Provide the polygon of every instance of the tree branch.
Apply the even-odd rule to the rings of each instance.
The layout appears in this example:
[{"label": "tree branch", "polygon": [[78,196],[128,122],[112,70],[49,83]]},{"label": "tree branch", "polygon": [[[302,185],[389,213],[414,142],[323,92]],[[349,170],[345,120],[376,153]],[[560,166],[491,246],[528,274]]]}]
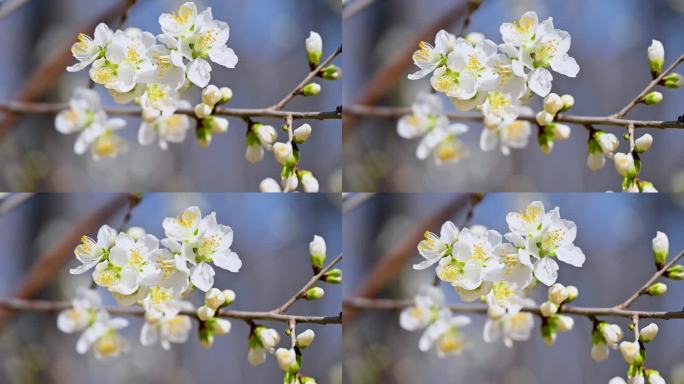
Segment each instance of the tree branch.
[{"label": "tree branch", "polygon": [[320,281],[324,274],[328,271],[339,262],[340,262],[342,258],[341,252],[336,258],[331,261],[328,265],[323,268],[316,274],[294,295],[278,308],[272,310],[270,313],[277,314],[282,314],[301,298],[303,298],[303,295],[319,281]]},{"label": "tree branch", "polygon": [[359,206],[363,204],[375,196],[375,193],[347,193],[343,195],[343,199],[342,212],[344,214],[348,213]]},{"label": "tree branch", "polygon": [[[341,315],[325,317],[326,316],[308,316],[277,314],[270,312],[242,311],[221,309],[216,313],[216,317],[237,319],[250,321],[259,320],[282,322],[286,322],[295,321],[301,323],[328,324],[341,324],[342,320]],[[9,309],[13,311],[19,311],[58,312],[72,307],[72,303],[68,301],[56,301],[30,300],[15,298],[0,298],[0,308]],[[102,308],[111,314],[126,316],[144,317],[145,312],[144,308],[136,307],[107,306]],[[193,318],[197,318],[196,310],[184,310],[179,313]]]},{"label": "tree branch", "polygon": [[8,0],[0,6],[0,19],[6,17],[30,1],[31,0]]},{"label": "tree branch", "polygon": [[[684,319],[684,311],[674,311],[670,312],[660,311],[641,311],[620,309],[616,308],[594,307],[584,307],[566,306],[564,305],[559,308],[558,313],[580,316],[591,317],[601,316],[631,318],[636,315],[640,318],[663,319],[667,320],[672,319]],[[414,305],[413,299],[403,299],[399,300],[391,299],[372,299],[360,297],[348,298],[343,300],[343,307],[358,310],[362,309],[369,310],[399,310]],[[459,313],[469,313],[483,315],[487,315],[487,306],[478,304],[471,305],[465,304],[459,305],[450,305],[449,308],[452,312]],[[542,316],[539,307],[533,306],[524,306],[520,311]]]},{"label": "tree branch", "polygon": [[364,10],[368,7],[374,3],[374,0],[357,0],[347,4],[343,9],[342,19],[343,21],[350,18]]},{"label": "tree branch", "polygon": [[646,95],[663,80],[663,78],[669,74],[680,64],[684,61],[684,53],[672,64],[658,76],[654,79],[632,100],[624,107],[619,111],[611,116],[615,118],[622,118],[626,114],[638,104],[641,103]]},{"label": "tree branch", "polygon": [[[278,119],[284,119],[291,115],[293,119],[304,119],[317,120],[338,119],[342,118],[341,107],[334,111],[329,111],[317,112],[319,111],[305,112],[287,111],[273,110],[269,108],[227,108],[217,107],[213,114],[218,115],[237,117],[241,118],[264,117]],[[9,102],[5,103],[0,103],[0,112],[4,112],[18,114],[56,114],[69,108],[68,103],[37,103],[15,102]],[[133,116],[142,116],[142,109],[138,107],[111,107],[102,109],[108,114],[122,116],[128,115]],[[195,116],[193,109],[178,109],[175,113]]]},{"label": "tree branch", "polygon": [[301,93],[302,89],[316,76],[320,73],[322,69],[329,65],[338,55],[342,53],[342,44],[339,47],[314,69],[291,91],[282,99],[268,109],[275,111],[279,111],[296,96]]},{"label": "tree branch", "polygon": [[[562,113],[557,115],[554,121],[558,122],[581,125],[583,126],[588,125],[617,126],[624,128],[632,124],[637,128],[651,128],[664,129],[671,128],[684,129],[684,121],[663,121],[633,120],[613,117],[611,116],[585,116],[564,114]],[[343,114],[351,116],[367,116],[381,118],[398,118],[412,113],[410,107],[369,106],[367,105],[352,105],[344,107]],[[477,123],[482,123],[483,119],[483,114],[444,113],[450,120],[465,121]],[[536,116],[529,114],[521,114],[517,119],[528,121],[536,124]]]},{"label": "tree branch", "polygon": [[640,288],[632,295],[623,302],[613,307],[616,309],[626,309],[633,303],[641,296],[647,292],[648,288],[660,278],[668,269],[676,264],[678,260],[684,256],[684,251],[681,251],[678,255],[674,257],[666,264],[660,269],[656,271],[652,277]]},{"label": "tree branch", "polygon": [[33,193],[15,193],[0,200],[0,216],[5,214],[11,211],[19,206],[31,198],[36,194]]}]

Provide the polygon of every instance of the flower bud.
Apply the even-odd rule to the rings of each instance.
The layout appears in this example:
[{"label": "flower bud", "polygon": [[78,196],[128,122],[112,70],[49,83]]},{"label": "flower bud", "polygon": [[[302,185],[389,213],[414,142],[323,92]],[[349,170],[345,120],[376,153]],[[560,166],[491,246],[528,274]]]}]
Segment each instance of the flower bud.
[{"label": "flower bud", "polygon": [[553,346],[555,342],[557,337],[557,333],[555,328],[547,325],[542,327],[542,338],[545,345],[549,347]]},{"label": "flower bud", "polygon": [[559,305],[565,301],[568,297],[568,293],[566,287],[559,283],[556,283],[549,288],[548,293],[548,300],[553,303]]},{"label": "flower bud", "polygon": [[341,77],[341,73],[340,69],[336,66],[332,64],[322,69],[320,73],[321,77],[326,80],[337,80]]},{"label": "flower bud", "polygon": [[206,321],[214,317],[215,314],[215,310],[205,305],[203,305],[197,309],[197,314],[198,318],[202,321]]},{"label": "flower bud", "polygon": [[323,44],[321,36],[316,32],[310,31],[309,37],[305,41],[305,46],[308,60],[311,66],[319,66],[322,55]]},{"label": "flower bud", "polygon": [[673,73],[664,77],[661,83],[662,84],[666,87],[669,88],[676,89],[682,87],[684,84],[684,77],[677,73]]},{"label": "flower bud", "polygon": [[619,146],[619,141],[616,135],[610,133],[606,133],[602,131],[597,131],[594,135],[595,140],[597,141],[600,147],[604,154],[612,154]]},{"label": "flower bud", "polygon": [[342,281],[342,273],[341,269],[337,268],[334,268],[324,274],[322,280],[327,283],[334,284],[340,284]]},{"label": "flower bud", "polygon": [[215,310],[225,303],[225,299],[222,292],[217,288],[212,288],[206,292],[205,297],[205,305],[210,308]]},{"label": "flower bud", "polygon": [[206,148],[211,144],[212,138],[212,134],[210,130],[208,129],[203,125],[197,128],[196,131],[196,137],[198,141],[198,143],[201,147]]},{"label": "flower bud", "polygon": [[537,123],[541,126],[545,126],[549,124],[554,121],[554,116],[551,114],[545,111],[541,111],[537,113],[536,118]]},{"label": "flower bud", "polygon": [[646,369],[646,376],[648,384],[666,384],[665,380],[663,378],[658,371],[657,371],[653,369]]},{"label": "flower bud", "polygon": [[647,181],[641,180],[640,179],[639,184],[640,192],[645,193],[657,193],[658,191],[653,184],[653,183]]},{"label": "flower bud", "polygon": [[560,332],[567,332],[573,329],[574,325],[574,319],[568,316],[564,315],[558,315],[555,322],[557,330]]},{"label": "flower bud", "polygon": [[314,177],[312,173],[307,171],[302,174],[301,179],[302,187],[305,193],[317,193],[319,190],[319,185],[318,180]]},{"label": "flower bud", "polygon": [[135,226],[128,228],[126,232],[131,238],[137,241],[138,240],[145,236],[146,232],[144,228],[136,226]]},{"label": "flower bud", "polygon": [[657,325],[658,324],[652,323],[647,326],[641,329],[640,334],[640,338],[639,340],[643,343],[647,343],[653,340],[657,335],[659,329]]},{"label": "flower bud", "polygon": [[635,177],[637,173],[635,164],[633,156],[631,153],[626,154],[622,153],[616,153],[614,156],[614,164],[617,172],[622,176],[631,178]]},{"label": "flower bud", "polygon": [[644,96],[643,102],[648,105],[653,105],[661,103],[663,99],[663,94],[657,91],[653,91]]},{"label": "flower bud", "polygon": [[293,134],[295,143],[299,144],[303,143],[310,137],[311,131],[312,130],[310,125],[308,124],[304,124],[294,130]]},{"label": "flower bud", "polygon": [[252,126],[252,131],[255,133],[262,145],[269,147],[276,141],[277,137],[277,132],[274,127],[269,125],[265,125],[257,123]]},{"label": "flower bud", "polygon": [[250,365],[255,366],[260,365],[264,363],[266,358],[266,354],[263,347],[258,346],[250,347],[248,353],[248,361]]},{"label": "flower bud", "polygon": [[261,181],[259,185],[259,189],[261,192],[268,193],[278,193],[282,192],[281,189],[280,185],[272,178],[265,178],[265,179]]},{"label": "flower bud", "polygon": [[615,324],[610,324],[603,322],[599,324],[598,329],[601,334],[606,342],[610,346],[615,347],[616,345],[623,336],[623,332],[619,326]]},{"label": "flower bud", "polygon": [[226,319],[217,318],[213,320],[213,332],[217,335],[224,335],[229,333],[231,329],[231,325],[232,326],[230,321]]},{"label": "flower bud", "polygon": [[205,349],[209,349],[213,346],[214,340],[214,336],[213,331],[211,331],[206,329],[204,330],[200,330],[199,337],[200,343]]},{"label": "flower bud", "polygon": [[563,108],[563,103],[559,95],[555,93],[549,93],[544,99],[544,111],[548,112],[549,114],[554,115]]},{"label": "flower bud", "polygon": [[657,231],[656,236],[652,240],[652,252],[655,263],[659,270],[666,262],[669,254],[669,240],[667,235],[661,231]]},{"label": "flower bud", "polygon": [[538,141],[540,148],[541,152],[546,155],[549,155],[553,149],[554,143],[553,139],[549,136],[545,134],[543,134],[538,136]]},{"label": "flower bud", "polygon": [[647,293],[652,296],[659,296],[664,295],[667,291],[667,285],[663,283],[659,282],[660,283],[655,283],[652,285],[647,289]]},{"label": "flower bud", "polygon": [[314,378],[310,377],[303,377],[301,380],[301,384],[317,384]]},{"label": "flower bud", "polygon": [[197,105],[196,106],[194,110],[196,117],[200,119],[203,119],[211,115],[212,111],[212,107],[206,104],[202,103],[201,103]]},{"label": "flower bud", "polygon": [[224,296],[224,305],[228,306],[234,302],[236,298],[236,294],[233,290],[227,289],[222,291],[222,295]]},{"label": "flower bud", "polygon": [[549,317],[557,313],[558,308],[557,305],[549,301],[545,301],[540,307],[541,314],[545,317]]},{"label": "flower bud", "polygon": [[275,353],[276,358],[279,366],[281,370],[285,372],[289,372],[293,373],[299,371],[299,366],[296,359],[296,352],[292,349],[278,348]]},{"label": "flower bud", "polygon": [[651,73],[655,76],[659,75],[662,71],[664,62],[664,46],[660,41],[656,40],[652,40],[651,44],[647,50],[647,55],[649,62]]},{"label": "flower bud", "polygon": [[307,347],[313,343],[315,336],[314,330],[308,329],[296,336],[296,343],[297,347],[303,349]]},{"label": "flower bud", "polygon": [[298,186],[299,183],[297,175],[293,172],[286,177],[281,180],[281,185],[284,193],[285,192],[291,192],[296,190]]},{"label": "flower bud", "polygon": [[566,111],[570,109],[574,106],[575,101],[573,96],[569,94],[566,94],[560,97],[563,104],[563,109],[562,107],[561,112]]},{"label": "flower bud", "polygon": [[301,94],[306,97],[315,96],[319,94],[321,90],[321,86],[319,84],[315,83],[310,83],[308,84],[302,88]]},{"label": "flower bud", "polygon": [[212,116],[208,116],[205,120],[208,124],[208,126],[212,133],[216,134],[228,132],[227,131],[229,127],[229,123],[227,119],[222,117]]},{"label": "flower bud", "polygon": [[310,289],[304,294],[304,298],[307,300],[316,300],[320,299],[324,296],[325,292],[322,288],[318,287],[314,287]]},{"label": "flower bud", "polygon": [[220,90],[221,98],[219,102],[221,104],[227,103],[231,100],[233,96],[233,92],[231,88],[227,87],[221,87]]},{"label": "flower bud", "polygon": [[572,285],[570,285],[566,287],[567,293],[568,295],[566,300],[564,301],[567,303],[574,301],[577,297],[579,293],[577,287]]},{"label": "flower bud", "polygon": [[587,158],[587,164],[588,168],[592,171],[597,171],[601,169],[605,166],[605,161],[606,163],[605,157],[603,153],[599,152],[600,153],[589,153],[588,157]]},{"label": "flower bud", "polygon": [[218,87],[212,84],[202,90],[202,102],[210,107],[214,107],[221,99],[221,93]]},{"label": "flower bud", "polygon": [[564,124],[551,123],[548,127],[552,130],[553,135],[553,139],[558,141],[565,140],[569,138],[571,133],[571,130],[569,126]]},{"label": "flower bud", "polygon": [[639,343],[635,341],[636,342],[632,342],[622,341],[619,346],[619,350],[623,358],[627,364],[632,364],[636,362],[640,359],[640,353],[639,355],[640,350]]},{"label": "flower bud", "polygon": [[315,235],[312,241],[310,242],[309,247],[310,258],[312,267],[317,271],[322,268],[326,258],[326,244],[324,238],[320,236]]},{"label": "flower bud", "polygon": [[274,348],[280,341],[280,336],[275,329],[261,327],[257,327],[255,333],[257,337],[266,350],[272,353]]},{"label": "flower bud", "polygon": [[649,150],[651,147],[653,141],[653,137],[649,134],[646,134],[642,136],[635,140],[635,150],[639,153],[643,153]]},{"label": "flower bud", "polygon": [[263,159],[263,152],[264,154],[263,148],[260,143],[251,143],[246,146],[245,155],[246,160],[251,163],[257,163]]},{"label": "flower bud", "polygon": [[293,152],[293,147],[291,142],[284,143],[278,142],[273,145],[273,153],[277,162],[281,165],[290,165],[294,164],[295,160]]},{"label": "flower bud", "polygon": [[667,269],[664,275],[665,277],[676,280],[684,280],[684,266],[680,265],[676,265]]},{"label": "flower bud", "polygon": [[593,344],[591,350],[591,355],[592,359],[598,362],[603,361],[607,359],[609,355],[609,348],[607,344],[605,343],[600,343],[596,344]]}]

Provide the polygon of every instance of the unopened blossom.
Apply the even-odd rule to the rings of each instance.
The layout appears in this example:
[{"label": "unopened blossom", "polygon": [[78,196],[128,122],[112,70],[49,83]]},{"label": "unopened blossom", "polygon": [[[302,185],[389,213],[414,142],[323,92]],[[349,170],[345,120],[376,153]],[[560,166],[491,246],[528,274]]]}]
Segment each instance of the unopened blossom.
[{"label": "unopened blossom", "polygon": [[640,334],[640,341],[645,343],[651,341],[657,336],[659,327],[656,325],[658,324],[652,323],[647,326],[641,329]]},{"label": "unopened blossom", "polygon": [[261,192],[270,193],[278,193],[282,192],[282,190],[278,182],[275,180],[271,178],[265,178],[265,179],[261,181],[259,185],[259,189]]},{"label": "unopened blossom", "polygon": [[622,176],[632,178],[636,176],[637,172],[635,163],[634,158],[631,152],[626,154],[624,153],[616,153],[613,158],[616,171]]},{"label": "unopened blossom", "polygon": [[450,254],[457,239],[459,231],[452,221],[447,221],[442,225],[439,236],[431,232],[427,231],[425,233],[425,239],[418,244],[418,252],[425,260],[420,263],[413,265],[413,268],[419,270],[425,269],[438,262],[442,258]]},{"label": "unopened blossom", "polygon": [[81,237],[81,244],[75,248],[74,253],[78,261],[83,264],[78,267],[69,270],[71,274],[81,274],[91,269],[104,260],[109,257],[109,252],[115,242],[117,235],[117,231],[106,225],[104,225],[98,230],[97,241],[85,235]]},{"label": "unopened blossom", "polygon": [[657,230],[656,236],[652,240],[652,251],[654,260],[657,265],[664,265],[668,257],[669,253],[669,239],[667,235],[663,232]]},{"label": "unopened blossom", "polygon": [[307,193],[315,193],[319,191],[319,184],[318,180],[314,177],[312,173],[308,171],[304,171],[301,176],[301,182],[303,191]]},{"label": "unopened blossom", "polygon": [[643,153],[649,150],[652,145],[653,141],[653,137],[649,134],[645,134],[635,140],[635,150],[640,153]]},{"label": "unopened blossom", "polygon": [[624,341],[619,344],[619,350],[623,358],[627,364],[631,364],[635,362],[639,358],[640,348],[638,341],[630,342]]},{"label": "unopened blossom", "polygon": [[314,66],[318,66],[322,57],[323,43],[320,34],[314,31],[310,31],[309,35],[305,41],[305,47],[309,63]]},{"label": "unopened blossom", "polygon": [[412,56],[413,62],[420,69],[416,72],[408,75],[408,79],[415,80],[425,77],[439,67],[446,64],[447,56],[453,50],[456,43],[456,37],[444,30],[440,30],[436,35],[435,40],[435,46],[423,41],[419,42],[419,49],[414,52]]},{"label": "unopened blossom", "polygon": [[285,372],[297,372],[299,369],[299,365],[297,362],[296,351],[292,348],[288,349],[282,348],[278,348],[275,353],[276,359],[281,370]]},{"label": "unopened blossom", "polygon": [[649,62],[651,72],[657,75],[662,71],[664,62],[664,47],[662,43],[658,40],[653,39],[651,44],[647,50],[647,55]]},{"label": "unopened blossom", "polygon": [[253,332],[250,336],[248,358],[248,360],[251,365],[260,365],[265,361],[266,353],[274,353],[276,347],[280,341],[280,336],[276,330],[259,326]]},{"label": "unopened blossom", "polygon": [[314,330],[308,329],[307,330],[303,332],[296,336],[296,343],[297,347],[302,348],[306,348],[312,344],[314,340],[315,336]]}]

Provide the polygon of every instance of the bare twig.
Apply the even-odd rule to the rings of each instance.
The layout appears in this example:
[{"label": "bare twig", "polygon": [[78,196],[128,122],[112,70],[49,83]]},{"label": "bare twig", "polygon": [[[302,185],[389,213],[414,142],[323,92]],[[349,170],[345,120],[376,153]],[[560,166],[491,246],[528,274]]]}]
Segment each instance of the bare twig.
[{"label": "bare twig", "polygon": [[11,211],[25,202],[35,195],[33,193],[16,193],[7,197],[0,201],[0,216],[5,214]]},{"label": "bare twig", "polygon": [[357,0],[348,4],[344,7],[343,12],[342,19],[345,20],[350,18],[364,10],[368,7],[374,3],[374,0]]},{"label": "bare twig", "polygon": [[324,274],[342,260],[342,254],[340,254],[332,260],[328,265],[323,268],[316,274],[296,293],[281,306],[272,310],[271,313],[278,314],[282,314],[301,298],[303,298],[305,293],[317,283],[320,281]]},{"label": "bare twig", "polygon": [[348,213],[359,206],[363,204],[375,196],[375,193],[351,193],[344,196],[343,200],[342,213],[344,214]]},{"label": "bare twig", "polygon": [[[307,316],[278,314],[270,312],[265,312],[245,311],[221,309],[216,314],[217,317],[238,319],[243,320],[257,320],[281,322],[287,323],[293,321],[301,323],[328,324],[341,324],[342,320],[341,316]],[[0,308],[16,311],[21,311],[58,312],[72,307],[72,303],[68,301],[54,301],[32,300],[13,298],[0,298]],[[143,317],[145,313],[144,307],[127,307],[109,306],[103,308],[111,314],[117,315]],[[182,310],[180,314],[186,315],[197,319],[196,310],[192,310]]]},{"label": "bare twig", "polygon": [[[641,311],[612,308],[598,307],[585,307],[565,306],[559,308],[558,313],[580,316],[591,317],[601,316],[631,318],[636,315],[640,318],[663,319],[684,319],[684,311],[675,311],[671,312],[659,311]],[[343,300],[343,306],[348,309],[362,310],[400,310],[414,304],[413,299],[403,299],[399,300],[391,299],[373,299],[358,297],[348,298]],[[449,305],[451,312],[462,313],[467,313],[487,315],[487,305],[473,304]],[[520,311],[541,315],[539,307],[535,306],[524,306]],[[345,312],[345,321],[347,316]]]},{"label": "bare twig", "polygon": [[633,99],[624,107],[619,111],[610,117],[621,118],[623,117],[638,104],[642,102],[645,96],[662,81],[664,77],[671,73],[676,67],[684,61],[684,53],[674,62],[658,76],[654,79]]},{"label": "bare twig", "polygon": [[[267,108],[225,108],[217,107],[213,113],[215,115],[229,116],[243,118],[262,117],[280,119],[284,119],[291,115],[293,119],[306,119],[315,120],[338,119],[342,118],[341,110],[319,112],[319,111],[306,112],[286,111],[274,110]],[[15,102],[10,102],[6,103],[0,103],[0,112],[8,112],[18,114],[55,114],[69,108],[68,103],[37,103]],[[107,114],[123,116],[127,115],[134,116],[142,116],[142,109],[138,107],[112,107],[103,109]],[[195,116],[194,110],[181,108],[175,111],[175,113]]]},{"label": "bare twig", "polygon": [[1,19],[9,15],[30,1],[31,0],[9,0],[0,5],[0,19]]},{"label": "bare twig", "polygon": [[[586,125],[618,126],[623,129],[631,124],[636,128],[653,128],[662,129],[673,128],[684,129],[684,121],[662,121],[634,120],[617,118],[610,116],[586,116],[563,114],[558,114],[553,121],[580,125],[586,127]],[[345,106],[343,112],[345,116],[368,116],[382,118],[398,118],[412,113],[410,108],[406,107],[373,106],[365,105],[351,105]],[[483,119],[483,114],[444,113],[451,120],[466,121],[478,123],[482,123]],[[536,123],[536,117],[531,114],[521,114],[517,119]]]},{"label": "bare twig", "polygon": [[666,264],[660,269],[655,272],[651,278],[632,295],[623,302],[619,304],[614,307],[616,309],[626,309],[640,297],[647,292],[649,287],[659,279],[668,269],[676,264],[680,258],[684,257],[684,250],[674,257]]},{"label": "bare twig", "polygon": [[295,97],[300,94],[303,88],[315,77],[320,73],[322,69],[329,65],[338,55],[342,53],[342,47],[341,45],[314,69],[291,91],[283,98],[271,107],[270,110],[278,111],[280,110]]}]

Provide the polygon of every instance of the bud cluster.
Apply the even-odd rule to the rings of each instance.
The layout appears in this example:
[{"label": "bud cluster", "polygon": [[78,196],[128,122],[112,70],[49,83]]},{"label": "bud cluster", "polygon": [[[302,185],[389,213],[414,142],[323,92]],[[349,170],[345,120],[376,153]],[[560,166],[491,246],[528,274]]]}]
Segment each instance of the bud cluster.
[{"label": "bud cluster", "polygon": [[544,154],[549,154],[553,147],[555,141],[561,141],[569,138],[571,131],[568,125],[554,122],[558,113],[566,111],[574,106],[574,99],[572,95],[567,94],[560,96],[555,93],[550,93],[544,99],[544,109],[536,114],[536,120],[541,128],[538,135],[538,141],[541,149]]}]

